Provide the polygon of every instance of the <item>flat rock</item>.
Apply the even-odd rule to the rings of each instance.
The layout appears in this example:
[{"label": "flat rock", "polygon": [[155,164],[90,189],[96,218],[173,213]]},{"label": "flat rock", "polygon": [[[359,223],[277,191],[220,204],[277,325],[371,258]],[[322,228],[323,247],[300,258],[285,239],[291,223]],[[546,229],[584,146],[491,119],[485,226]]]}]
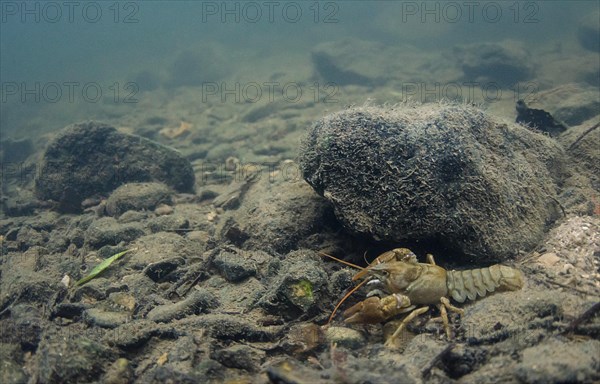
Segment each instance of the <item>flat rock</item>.
[{"label": "flat rock", "polygon": [[122,241],[129,242],[144,235],[145,232],[140,223],[128,223],[122,224],[117,222],[114,218],[107,217],[105,218],[101,218],[93,222],[88,228],[85,233],[85,242],[94,247],[99,248],[105,245],[116,245]]},{"label": "flat rock", "polygon": [[155,182],[148,183],[128,183],[121,186],[112,192],[106,202],[106,211],[111,216],[118,216],[127,211],[132,210],[136,211],[145,210],[154,210],[159,204],[171,202],[172,190],[164,184]]},{"label": "flat rock", "polygon": [[524,382],[530,383],[587,382],[594,382],[600,379],[600,340],[588,340],[578,343],[570,343],[555,339],[550,339],[538,345],[523,350],[521,363],[517,365],[516,376]]},{"label": "flat rock", "polygon": [[531,58],[528,52],[522,43],[510,40],[500,42],[482,43],[469,44],[455,47],[453,53],[458,65],[463,71],[463,80],[471,82],[482,83],[479,85],[484,85],[487,83],[495,83],[502,88],[506,89],[521,81],[531,80],[535,69],[531,63]]},{"label": "flat rock", "polygon": [[[437,81],[450,73],[455,77],[456,71],[439,58],[434,58],[415,47],[408,44],[397,43],[392,45],[371,41],[352,39],[342,39],[340,40],[323,42],[315,46],[311,53],[311,59],[317,76],[335,87],[353,85],[372,87],[385,85],[391,82],[400,83],[409,79],[414,83],[418,82]],[[408,56],[411,60],[405,60]]]}]

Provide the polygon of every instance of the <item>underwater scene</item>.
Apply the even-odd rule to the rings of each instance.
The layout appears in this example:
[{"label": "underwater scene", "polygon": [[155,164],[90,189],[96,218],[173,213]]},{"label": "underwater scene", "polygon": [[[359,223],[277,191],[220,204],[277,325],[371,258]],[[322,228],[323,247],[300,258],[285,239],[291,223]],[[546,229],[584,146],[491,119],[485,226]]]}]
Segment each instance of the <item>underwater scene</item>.
[{"label": "underwater scene", "polygon": [[1,1],[0,17],[0,383],[274,383],[600,383],[600,3],[596,1],[310,1]]}]

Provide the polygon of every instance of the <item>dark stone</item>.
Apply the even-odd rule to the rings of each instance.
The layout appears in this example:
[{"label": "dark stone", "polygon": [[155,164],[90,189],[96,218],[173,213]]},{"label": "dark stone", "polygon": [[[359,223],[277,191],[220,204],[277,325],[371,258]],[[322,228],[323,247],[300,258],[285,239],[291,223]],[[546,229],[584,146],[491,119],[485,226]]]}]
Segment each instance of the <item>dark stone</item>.
[{"label": "dark stone", "polygon": [[516,104],[517,115],[516,120],[517,123],[527,126],[531,128],[535,128],[547,133],[554,138],[568,129],[565,125],[553,118],[551,114],[543,110],[530,108],[526,104],[523,100],[518,100]]},{"label": "dark stone", "polygon": [[232,249],[223,250],[214,258],[213,263],[215,267],[222,275],[226,279],[231,282],[238,282],[257,274],[258,268],[261,264],[265,264],[270,258],[270,256],[260,251],[244,251],[231,248]]},{"label": "dark stone", "polygon": [[105,218],[101,218],[93,222],[86,231],[85,236],[86,243],[93,247],[98,248],[107,245],[118,245],[121,241],[130,242],[146,234],[139,223],[132,223],[120,224],[113,218],[107,217]]},{"label": "dark stone", "polygon": [[85,122],[66,127],[48,146],[43,157],[39,175],[35,182],[35,191],[38,198],[44,200],[53,200],[59,202],[59,209],[63,211],[80,211],[82,200],[98,194],[108,194],[123,183],[136,182],[161,181],[178,192],[192,192],[194,185],[194,174],[190,163],[176,151],[144,138],[121,133],[111,126],[96,122]]},{"label": "dark stone", "polygon": [[153,263],[147,266],[144,270],[144,274],[155,282],[159,282],[164,281],[166,277],[180,266],[184,264],[184,260],[181,258],[175,258]]},{"label": "dark stone", "polygon": [[52,313],[51,318],[57,317],[61,317],[71,319],[81,316],[81,315],[85,308],[84,304],[78,303],[60,303],[53,309]]}]

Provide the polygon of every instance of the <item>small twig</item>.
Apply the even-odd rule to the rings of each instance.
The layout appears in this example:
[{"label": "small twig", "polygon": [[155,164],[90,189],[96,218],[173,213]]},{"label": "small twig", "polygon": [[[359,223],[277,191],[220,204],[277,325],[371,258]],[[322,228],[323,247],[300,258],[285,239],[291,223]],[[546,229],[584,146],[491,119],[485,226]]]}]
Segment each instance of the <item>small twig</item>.
[{"label": "small twig", "polygon": [[564,217],[567,217],[566,212],[563,206],[560,202],[559,200],[554,197],[550,195],[547,196],[554,201],[560,208],[562,212]]},{"label": "small twig", "polygon": [[569,333],[573,331],[582,323],[586,321],[599,311],[600,313],[600,302],[597,302],[591,307],[570,323],[561,334],[565,334]]},{"label": "small twig", "polygon": [[600,122],[598,123],[595,124],[595,125],[588,129],[584,132],[569,146],[568,150],[572,150],[584,137],[592,131],[600,126]]},{"label": "small twig", "polygon": [[592,293],[591,292],[580,289],[564,284],[560,283],[550,279],[548,279],[544,281],[560,286],[564,288],[570,289],[580,293],[588,295],[592,295]]},{"label": "small twig", "polygon": [[439,353],[434,357],[431,361],[422,371],[422,377],[427,377],[429,374],[432,368],[440,361],[455,347],[455,343],[450,343]]}]

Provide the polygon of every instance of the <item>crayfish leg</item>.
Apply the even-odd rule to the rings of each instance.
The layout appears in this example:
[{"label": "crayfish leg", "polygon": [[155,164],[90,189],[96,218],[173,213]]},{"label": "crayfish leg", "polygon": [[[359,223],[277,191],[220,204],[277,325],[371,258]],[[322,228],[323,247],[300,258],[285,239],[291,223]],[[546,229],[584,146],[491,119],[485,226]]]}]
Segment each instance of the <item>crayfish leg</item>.
[{"label": "crayfish leg", "polygon": [[430,308],[426,307],[421,307],[423,308],[418,308],[414,310],[407,316],[403,319],[401,323],[392,335],[386,340],[384,345],[387,347],[394,347],[395,341],[401,333],[405,326],[411,321],[418,316],[426,312]]},{"label": "crayfish leg", "polygon": [[456,307],[451,304],[448,298],[444,297],[441,297],[440,300],[441,303],[437,305],[440,311],[440,315],[443,323],[445,332],[448,340],[451,340],[452,337],[448,319],[447,310],[449,310],[462,315],[464,314],[464,310]]},{"label": "crayfish leg", "polygon": [[427,264],[428,263],[432,265],[436,265],[434,258],[432,254],[427,254],[426,257]]}]

